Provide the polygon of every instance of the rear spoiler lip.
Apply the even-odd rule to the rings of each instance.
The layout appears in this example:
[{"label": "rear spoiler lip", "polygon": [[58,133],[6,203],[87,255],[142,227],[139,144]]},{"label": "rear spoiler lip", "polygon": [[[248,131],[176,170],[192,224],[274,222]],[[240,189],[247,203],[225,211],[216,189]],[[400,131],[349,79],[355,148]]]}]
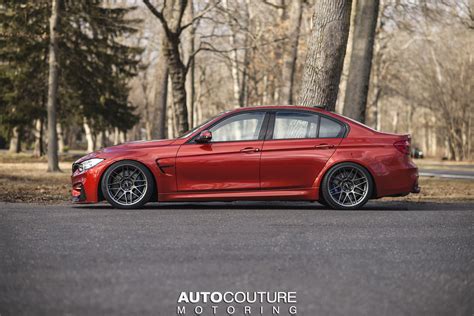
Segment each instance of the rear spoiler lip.
[{"label": "rear spoiler lip", "polygon": [[407,140],[411,140],[411,134],[408,133],[404,134],[391,133],[383,132],[376,131],[377,134],[381,136],[397,137],[398,138],[401,140],[405,139]]}]

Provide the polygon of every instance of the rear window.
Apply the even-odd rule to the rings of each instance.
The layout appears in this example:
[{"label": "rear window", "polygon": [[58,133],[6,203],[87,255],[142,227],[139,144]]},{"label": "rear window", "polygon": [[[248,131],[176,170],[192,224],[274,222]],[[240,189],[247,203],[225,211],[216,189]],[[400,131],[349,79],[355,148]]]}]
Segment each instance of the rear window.
[{"label": "rear window", "polygon": [[321,117],[320,127],[319,134],[319,138],[335,138],[342,137],[343,127],[338,123],[332,120],[328,119],[324,117]]}]

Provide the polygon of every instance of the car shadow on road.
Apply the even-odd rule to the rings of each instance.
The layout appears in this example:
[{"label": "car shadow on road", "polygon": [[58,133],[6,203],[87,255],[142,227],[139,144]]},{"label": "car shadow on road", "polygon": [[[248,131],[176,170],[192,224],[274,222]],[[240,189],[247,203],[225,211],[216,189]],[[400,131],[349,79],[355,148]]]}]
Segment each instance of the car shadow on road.
[{"label": "car shadow on road", "polygon": [[[150,203],[145,205],[142,209],[149,210],[162,210],[166,209],[187,210],[232,209],[253,210],[276,209],[306,210],[327,211],[336,211],[316,202],[266,201],[240,201],[236,202],[185,202],[163,203]],[[474,201],[457,201],[447,202],[425,201],[382,201],[374,200],[365,205],[360,211],[414,211],[459,210],[474,210]],[[93,209],[97,210],[106,209],[112,209],[112,206],[104,202],[99,204],[89,205],[73,205],[77,209]]]}]

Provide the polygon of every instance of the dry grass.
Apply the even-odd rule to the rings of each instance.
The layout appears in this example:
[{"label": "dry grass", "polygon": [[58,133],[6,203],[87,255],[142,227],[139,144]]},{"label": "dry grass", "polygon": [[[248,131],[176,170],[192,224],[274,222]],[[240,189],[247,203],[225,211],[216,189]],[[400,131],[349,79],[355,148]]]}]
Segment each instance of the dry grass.
[{"label": "dry grass", "polygon": [[59,164],[63,173],[50,173],[46,172],[47,166],[46,162],[25,162],[15,163],[10,162],[6,163],[0,163],[0,201],[13,202],[59,203],[70,202],[70,176],[71,164],[63,162]]},{"label": "dry grass", "polygon": [[453,179],[429,177],[421,177],[419,180],[419,184],[421,188],[421,192],[418,194],[411,194],[407,196],[399,198],[384,198],[390,200],[397,199],[397,200],[420,201],[449,201],[470,200],[474,200],[474,181],[461,179]]},{"label": "dry grass", "polygon": [[[62,173],[46,173],[47,166],[46,162],[35,160],[30,157],[20,157],[14,162],[9,159],[7,163],[4,157],[0,159],[0,201],[17,202],[50,203],[54,204],[59,203],[68,203],[70,200],[70,168],[71,164],[67,162],[61,162],[60,166],[63,171]],[[431,200],[447,201],[448,200],[474,200],[474,181],[453,179],[427,178],[420,178],[421,193],[416,195],[412,194],[406,197],[396,198],[398,200],[420,201]]]},{"label": "dry grass", "polygon": [[[26,152],[17,154],[11,154],[3,150],[0,154],[0,164],[3,163],[38,163],[42,162],[46,164],[47,160],[46,156],[40,157],[39,158],[34,156],[30,153]],[[67,162],[71,163],[86,154],[86,152],[78,151],[73,151],[68,153],[59,155],[60,162]],[[71,166],[68,166],[68,170],[69,168]]]}]

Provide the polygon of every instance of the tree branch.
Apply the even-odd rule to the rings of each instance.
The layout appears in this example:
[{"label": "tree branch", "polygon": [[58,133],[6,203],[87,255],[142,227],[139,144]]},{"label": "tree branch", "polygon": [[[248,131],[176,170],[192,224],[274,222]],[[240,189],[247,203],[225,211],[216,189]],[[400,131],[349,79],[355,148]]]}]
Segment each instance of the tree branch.
[{"label": "tree branch", "polygon": [[[151,4],[149,0],[143,0],[143,2],[153,15],[158,18],[162,25],[167,35],[169,35],[171,32],[168,26],[166,19],[164,18],[163,11],[159,11]],[[165,0],[164,6],[166,5],[166,1]]]},{"label": "tree branch", "polygon": [[207,13],[216,7],[217,7],[221,0],[217,0],[212,6],[210,3],[202,10],[196,15],[194,16],[190,22],[182,26],[181,25],[180,32],[181,32],[190,26],[192,26],[194,23],[195,22],[200,19]]},{"label": "tree branch", "polygon": [[179,13],[177,21],[176,30],[175,30],[177,34],[180,34],[182,32],[182,28],[181,25],[185,10],[187,6],[188,1],[186,0],[179,0],[180,2]]},{"label": "tree branch", "polygon": [[287,5],[286,4],[280,5],[278,5],[268,1],[269,0],[262,0],[262,1],[264,4],[272,6],[273,8],[280,9],[285,9]]}]

